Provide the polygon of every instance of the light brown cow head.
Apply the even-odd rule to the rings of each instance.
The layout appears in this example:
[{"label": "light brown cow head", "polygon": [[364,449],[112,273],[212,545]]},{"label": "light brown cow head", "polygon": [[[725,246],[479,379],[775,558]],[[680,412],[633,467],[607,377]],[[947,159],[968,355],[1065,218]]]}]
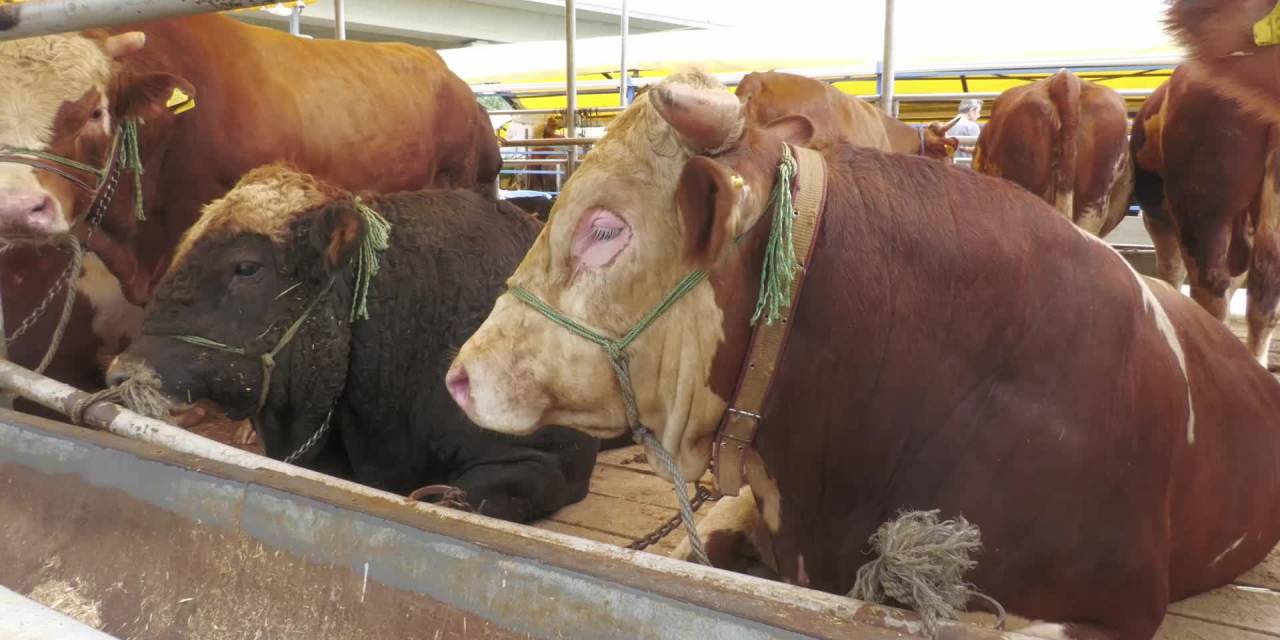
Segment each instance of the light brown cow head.
[{"label": "light brown cow head", "polygon": [[[165,102],[177,87],[191,96],[194,92],[187,81],[165,73],[132,73],[121,70],[116,61],[141,50],[145,42],[145,34],[134,32],[111,36],[98,32],[51,36],[0,43],[0,239],[44,244],[70,229],[73,220],[91,204],[92,194],[56,172],[11,161],[13,157],[5,157],[5,147],[52,154],[94,167],[106,167],[118,124],[127,117],[147,121],[166,116]],[[71,172],[91,185],[97,180],[90,172]],[[53,163],[37,160],[37,164],[62,169]],[[122,192],[120,199],[132,197]]]},{"label": "light brown cow head", "polygon": [[[741,104],[714,81],[698,74],[674,75],[636,101],[610,128],[566,185],[548,223],[509,283],[524,288],[567,316],[606,335],[622,336],[693,269],[713,269],[738,248],[732,239],[753,227],[766,206],[785,138],[807,141],[813,128],[803,117],[790,117],[765,129],[747,125]],[[508,293],[499,298],[489,318],[462,348],[446,380],[457,402],[478,425],[501,432],[523,435],[547,424],[566,425],[603,438],[622,434],[627,427],[619,386],[603,348],[573,335]],[[704,281],[670,307],[628,349],[640,416],[677,460],[686,478],[698,478],[708,464],[713,433],[727,401],[711,388],[713,361],[725,338],[725,316],[712,283]]]},{"label": "light brown cow head", "polygon": [[933,159],[949,160],[959,148],[960,144],[958,138],[948,136],[949,131],[959,122],[961,116],[958,115],[946,123],[932,122],[924,128],[920,154]]}]

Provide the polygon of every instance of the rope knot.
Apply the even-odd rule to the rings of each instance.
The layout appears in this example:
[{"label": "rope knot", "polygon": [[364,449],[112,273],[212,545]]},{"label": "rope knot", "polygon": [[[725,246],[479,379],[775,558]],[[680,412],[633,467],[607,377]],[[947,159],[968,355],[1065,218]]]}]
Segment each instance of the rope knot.
[{"label": "rope knot", "polygon": [[932,638],[939,638],[941,620],[955,620],[976,592],[963,576],[977,564],[973,557],[982,547],[979,528],[962,517],[941,522],[938,510],[901,513],[898,517],[882,525],[868,541],[878,557],[859,568],[850,596],[864,601],[882,603],[890,599],[908,607],[920,615],[927,635]]}]

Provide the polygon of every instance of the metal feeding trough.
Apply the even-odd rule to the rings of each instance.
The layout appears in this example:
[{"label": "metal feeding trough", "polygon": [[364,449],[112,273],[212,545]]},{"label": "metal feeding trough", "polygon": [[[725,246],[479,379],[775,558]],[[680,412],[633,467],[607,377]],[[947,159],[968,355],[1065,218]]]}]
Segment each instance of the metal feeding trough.
[{"label": "metal feeding trough", "polygon": [[[388,638],[437,640],[469,638],[668,638],[727,639],[828,637],[879,639],[918,637],[920,626],[914,614],[412,501],[234,449],[102,403],[87,412],[87,420],[116,433],[105,433],[0,409],[0,587],[0,636],[6,640],[103,638],[160,639]],[[0,388],[22,388],[23,395],[51,407],[67,407],[85,394],[0,361]],[[960,639],[1011,638],[1011,634],[952,624],[943,637]]]}]

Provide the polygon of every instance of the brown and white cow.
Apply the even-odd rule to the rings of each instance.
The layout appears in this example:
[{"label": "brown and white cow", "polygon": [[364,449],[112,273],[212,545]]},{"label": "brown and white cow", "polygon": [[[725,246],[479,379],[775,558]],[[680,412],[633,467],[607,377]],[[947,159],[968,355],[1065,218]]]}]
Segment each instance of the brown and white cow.
[{"label": "brown and white cow", "polygon": [[1277,4],[1271,0],[1171,0],[1167,20],[1170,30],[1189,51],[1186,63],[1199,71],[1207,83],[1272,121],[1280,121],[1280,47],[1277,40],[1279,33],[1260,44],[1255,37],[1255,25],[1269,15]]},{"label": "brown and white cow", "polygon": [[[124,118],[139,118],[146,222],[135,219],[132,174],[123,173],[111,208],[87,245],[115,279],[88,272],[78,286],[86,299],[67,334],[96,345],[67,344],[49,374],[64,380],[98,379],[94,352],[116,349],[120,339],[136,332],[141,311],[130,305],[144,303],[183,231],[198,217],[201,205],[222,195],[250,168],[284,159],[345,189],[389,192],[438,185],[463,187],[492,184],[501,165],[495,137],[471,90],[429,49],[400,45],[298,39],[277,31],[245,25],[224,16],[208,15],[91,32],[0,42],[0,145],[51,152],[93,166],[105,166],[116,127]],[[67,231],[89,206],[90,194],[53,172],[10,162],[0,162],[0,237],[37,245]],[[50,250],[16,249],[0,256],[5,325],[15,329],[43,297],[43,288],[67,265],[66,255]],[[32,367],[42,354],[58,314],[55,309],[11,350],[18,362]],[[175,88],[195,97],[196,109],[177,115],[166,108]],[[84,223],[73,230],[84,238]]]},{"label": "brown and white cow", "polygon": [[1061,214],[1089,232],[1104,238],[1124,218],[1133,186],[1132,166],[1128,153],[1127,135],[1128,117],[1123,97],[1108,87],[1081,80],[1065,69],[1051,77],[1005,91],[995,100],[990,119],[979,136],[973,160],[974,170],[1013,181],[1053,205]]},{"label": "brown and white cow", "polygon": [[[1280,384],[1255,364],[1237,338],[1183,295],[1139,276],[1109,246],[1054,215],[1045,203],[1007,182],[912,157],[844,146],[827,158],[824,219],[758,433],[745,472],[773,545],[773,564],[785,580],[839,594],[850,590],[872,532],[902,509],[940,509],[946,517],[962,515],[981,527],[985,549],[971,578],[978,588],[1021,616],[1046,622],[1025,631],[1045,638],[1150,639],[1170,602],[1219,586],[1256,564],[1280,541]],[[655,431],[687,478],[699,478],[708,467],[713,440],[744,361],[771,222],[765,214],[784,143],[807,143],[813,128],[803,117],[788,117],[765,128],[745,123],[741,107],[705,76],[676,76],[647,94],[619,118],[569,181],[544,230],[508,283],[536,296],[560,314],[605,335],[622,336],[695,268],[711,273],[641,332],[626,350],[641,421]],[[562,423],[607,438],[628,429],[619,386],[604,349],[571,333],[509,292],[461,350],[447,378],[453,397],[479,426],[515,435]]]},{"label": "brown and white cow", "polygon": [[1135,121],[1130,143],[1136,166],[1135,193],[1144,211],[1144,221],[1155,244],[1161,278],[1178,287],[1189,274],[1192,297],[1219,320],[1227,320],[1229,297],[1239,279],[1248,271],[1248,347],[1263,366],[1267,366],[1267,352],[1280,300],[1280,189],[1275,158],[1277,147],[1271,125],[1230,97],[1224,97],[1189,68],[1182,66],[1145,102]]},{"label": "brown and white cow", "polygon": [[815,135],[811,145],[820,150],[833,148],[843,142],[859,146],[944,160],[949,160],[959,146],[958,139],[945,135],[956,119],[946,124],[935,122],[921,128],[916,128],[888,115],[865,101],[844,93],[828,83],[803,76],[776,72],[754,72],[745,76],[737,87],[736,94],[747,106],[748,117],[753,123],[766,124],[787,115],[803,115],[815,125]]}]

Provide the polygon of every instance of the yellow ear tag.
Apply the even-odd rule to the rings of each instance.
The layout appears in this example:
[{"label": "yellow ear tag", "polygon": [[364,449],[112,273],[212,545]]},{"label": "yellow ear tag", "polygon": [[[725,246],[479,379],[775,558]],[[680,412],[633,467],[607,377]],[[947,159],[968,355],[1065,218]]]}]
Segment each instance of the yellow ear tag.
[{"label": "yellow ear tag", "polygon": [[171,96],[166,103],[166,107],[170,109],[175,115],[179,115],[195,108],[195,100],[180,89],[175,87]]},{"label": "yellow ear tag", "polygon": [[1254,42],[1258,46],[1272,46],[1280,44],[1280,2],[1278,2],[1268,15],[1253,25]]},{"label": "yellow ear tag", "polygon": [[739,190],[743,188],[744,184],[744,179],[739,175],[733,174],[730,179],[731,186],[735,189]]}]

